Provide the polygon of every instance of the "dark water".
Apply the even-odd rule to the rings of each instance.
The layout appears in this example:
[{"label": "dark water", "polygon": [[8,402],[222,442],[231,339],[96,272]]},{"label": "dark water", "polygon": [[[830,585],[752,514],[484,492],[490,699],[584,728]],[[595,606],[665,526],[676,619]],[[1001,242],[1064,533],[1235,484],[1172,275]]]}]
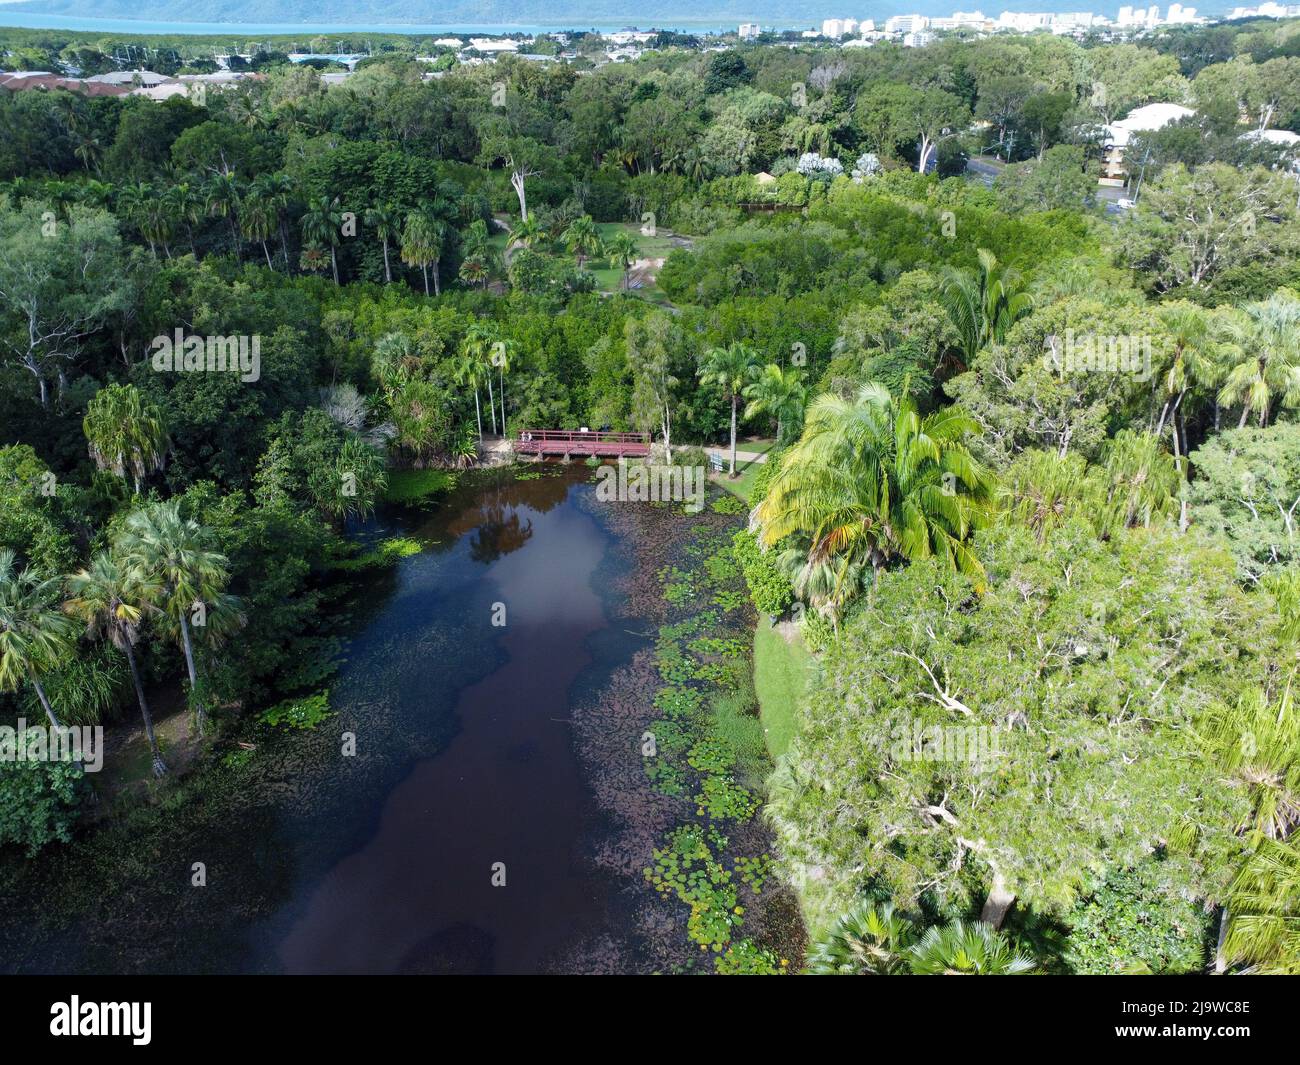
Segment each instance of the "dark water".
[{"label": "dark water", "polygon": [[[338,717],[267,752],[241,793],[177,815],[181,825],[157,838],[133,839],[105,874],[63,859],[41,890],[61,894],[102,874],[112,878],[94,912],[23,939],[0,935],[6,969],[30,971],[299,972],[303,973],[534,972],[580,964],[583,944],[629,923],[619,911],[621,883],[593,868],[583,855],[602,829],[573,748],[569,708],[597,691],[647,641],[626,618],[611,623],[611,582],[631,563],[591,502],[590,471],[580,467],[550,468],[540,479],[519,481],[502,474],[476,475],[431,512],[382,515],[374,535],[410,535],[432,543],[368,587],[354,609],[361,617],[331,695]],[[195,860],[207,866],[207,887],[189,885]],[[340,753],[345,732],[356,734],[356,757]],[[493,874],[503,865],[505,885],[493,886]]]}]

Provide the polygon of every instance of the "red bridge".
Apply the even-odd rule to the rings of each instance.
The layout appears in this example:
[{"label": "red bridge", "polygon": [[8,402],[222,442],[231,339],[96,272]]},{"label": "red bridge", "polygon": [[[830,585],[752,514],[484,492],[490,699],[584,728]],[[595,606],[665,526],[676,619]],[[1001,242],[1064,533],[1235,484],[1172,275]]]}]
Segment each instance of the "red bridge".
[{"label": "red bridge", "polygon": [[606,432],[555,430],[523,430],[513,444],[516,453],[543,455],[583,455],[637,457],[649,455],[651,447],[650,434],[638,432]]}]

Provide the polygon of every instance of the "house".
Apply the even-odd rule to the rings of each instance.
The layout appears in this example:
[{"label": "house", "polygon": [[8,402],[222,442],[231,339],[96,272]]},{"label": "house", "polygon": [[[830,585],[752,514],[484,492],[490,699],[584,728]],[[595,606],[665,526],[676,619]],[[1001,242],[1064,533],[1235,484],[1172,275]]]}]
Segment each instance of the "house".
[{"label": "house", "polygon": [[1105,127],[1104,134],[1102,171],[1099,181],[1100,186],[1123,187],[1129,177],[1124,155],[1133,135],[1154,131],[1172,123],[1194,115],[1193,109],[1170,103],[1153,103],[1135,109],[1124,118]]}]

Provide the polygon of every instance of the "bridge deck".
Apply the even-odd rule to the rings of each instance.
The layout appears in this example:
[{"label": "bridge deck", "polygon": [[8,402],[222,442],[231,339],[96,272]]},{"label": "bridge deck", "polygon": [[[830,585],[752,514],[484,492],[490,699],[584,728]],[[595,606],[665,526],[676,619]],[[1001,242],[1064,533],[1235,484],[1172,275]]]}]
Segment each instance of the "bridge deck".
[{"label": "bridge deck", "polygon": [[564,430],[522,430],[513,443],[516,452],[524,454],[551,455],[584,455],[640,457],[650,454],[651,445],[649,434],[636,432],[588,432]]}]

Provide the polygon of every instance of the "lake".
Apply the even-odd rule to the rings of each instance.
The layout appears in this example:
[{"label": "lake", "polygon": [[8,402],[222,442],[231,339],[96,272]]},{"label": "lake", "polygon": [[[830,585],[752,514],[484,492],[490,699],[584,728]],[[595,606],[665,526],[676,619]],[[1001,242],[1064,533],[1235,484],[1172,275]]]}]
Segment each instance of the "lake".
[{"label": "lake", "polygon": [[[37,900],[12,898],[0,930],[5,969],[84,972],[525,973],[579,965],[583,943],[628,924],[619,906],[620,881],[585,858],[602,825],[573,742],[570,707],[596,693],[649,639],[623,618],[615,626],[609,596],[630,559],[592,504],[591,470],[577,466],[545,468],[517,481],[509,472],[473,474],[432,512],[387,513],[366,533],[415,536],[430,546],[375,580],[354,608],[357,628],[331,692],[335,716],[313,730],[259,746],[239,791],[190,804],[169,829],[146,829],[103,869],[42,855],[41,891],[62,898],[85,889],[100,900],[69,926],[31,930],[24,917]],[[191,886],[194,862],[205,865],[206,887]],[[356,755],[343,756],[344,732],[355,735]],[[93,886],[101,874],[115,878],[113,890]]]}]

